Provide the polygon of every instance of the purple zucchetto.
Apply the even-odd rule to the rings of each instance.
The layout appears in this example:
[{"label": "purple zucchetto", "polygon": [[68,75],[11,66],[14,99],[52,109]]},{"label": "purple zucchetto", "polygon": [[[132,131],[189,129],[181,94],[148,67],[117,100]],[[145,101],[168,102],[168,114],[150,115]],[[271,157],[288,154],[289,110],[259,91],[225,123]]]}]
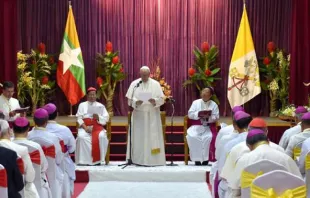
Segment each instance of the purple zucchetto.
[{"label": "purple zucchetto", "polygon": [[57,109],[57,108],[53,103],[49,103],[47,104],[42,108],[44,109],[49,113],[47,114],[51,114],[54,113]]},{"label": "purple zucchetto", "polygon": [[242,111],[237,111],[234,115],[234,120],[237,121],[244,118],[250,117],[252,116]]},{"label": "purple zucchetto", "polygon": [[304,114],[301,119],[304,120],[310,120],[310,112],[308,112]]},{"label": "purple zucchetto", "polygon": [[36,110],[34,114],[34,117],[40,119],[44,118],[48,118],[48,113],[45,109],[41,108],[40,108]]},{"label": "purple zucchetto", "polygon": [[249,130],[247,137],[248,138],[252,137],[258,134],[265,134],[265,132],[263,130],[259,129],[251,129],[253,130]]},{"label": "purple zucchetto", "polygon": [[244,113],[244,108],[241,106],[236,106],[232,108],[232,112],[235,113],[238,111],[243,111]]},{"label": "purple zucchetto", "polygon": [[15,125],[19,127],[24,127],[28,125],[29,123],[28,119],[24,117],[19,117],[15,119],[14,124]]},{"label": "purple zucchetto", "polygon": [[306,108],[302,106],[298,106],[295,111],[296,114],[300,114],[308,112]]}]

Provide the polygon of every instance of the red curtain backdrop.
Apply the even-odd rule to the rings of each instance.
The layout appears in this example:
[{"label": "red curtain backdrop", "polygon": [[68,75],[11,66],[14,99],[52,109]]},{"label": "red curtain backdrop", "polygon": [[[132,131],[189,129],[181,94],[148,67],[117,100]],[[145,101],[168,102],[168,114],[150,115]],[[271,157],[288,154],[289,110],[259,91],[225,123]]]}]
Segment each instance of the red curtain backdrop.
[{"label": "red curtain backdrop", "polygon": [[310,42],[309,44],[310,36],[310,4],[309,0],[300,0],[296,1],[293,1],[292,27],[291,44],[291,61],[290,84],[290,101],[297,105],[304,105],[308,104],[308,94],[310,94],[310,85],[308,88],[304,86],[303,82],[310,83]]},{"label": "red curtain backdrop", "polygon": [[0,3],[0,66],[0,84],[7,80],[11,81],[15,83],[17,79],[16,68],[16,61],[18,33],[17,14],[17,5],[16,0],[1,0]]},{"label": "red curtain backdrop", "polygon": [[[110,40],[114,45],[114,49],[120,50],[120,59],[124,65],[125,72],[129,74],[127,79],[120,84],[115,97],[115,115],[126,115],[128,110],[125,95],[130,83],[139,76],[139,68],[143,65],[148,65],[152,59],[161,58],[161,65],[162,75],[172,87],[173,95],[176,99],[176,115],[185,115],[194,99],[199,98],[196,90],[190,87],[184,90],[181,83],[188,78],[187,70],[193,63],[194,58],[192,51],[195,45],[200,46],[202,42],[206,41],[219,47],[219,65],[221,69],[220,75],[222,79],[215,88],[217,94],[220,100],[220,115],[229,115],[230,107],[227,98],[227,81],[229,65],[242,13],[243,5],[242,0],[118,0],[73,0],[72,4],[85,65],[86,69],[86,86],[95,86],[96,76],[94,59],[97,52],[104,52],[105,43]],[[21,40],[19,48],[27,52],[41,41],[47,44],[48,53],[59,53],[66,21],[68,6],[68,2],[63,0],[44,1],[30,0],[18,0],[19,19],[21,26],[20,36]],[[281,48],[290,49],[290,39],[292,0],[249,0],[246,4],[257,56],[266,56],[266,43],[272,40]],[[255,115],[268,115],[269,101],[267,94],[262,94],[244,106],[248,111]],[[60,108],[62,113],[69,114],[69,106],[64,103],[65,99],[62,93],[58,89],[56,103]]]}]

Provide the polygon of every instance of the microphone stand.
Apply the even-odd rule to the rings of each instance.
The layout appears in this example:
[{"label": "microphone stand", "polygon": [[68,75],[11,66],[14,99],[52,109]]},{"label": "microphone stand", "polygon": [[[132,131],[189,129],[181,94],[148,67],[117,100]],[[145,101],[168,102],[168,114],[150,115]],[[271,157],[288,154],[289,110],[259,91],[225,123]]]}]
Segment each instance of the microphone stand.
[{"label": "microphone stand", "polygon": [[137,164],[132,161],[132,117],[131,119],[133,110],[132,104],[133,102],[133,96],[136,89],[137,88],[139,87],[140,83],[142,83],[142,81],[141,81],[134,87],[131,98],[131,103],[129,108],[131,113],[131,116],[129,118],[129,158],[125,164],[121,164],[117,166],[123,166],[122,169],[126,168],[128,166],[133,165],[145,167],[150,167],[146,165]]},{"label": "microphone stand", "polygon": [[171,138],[171,146],[172,144],[171,153],[171,161],[168,165],[167,163],[167,166],[178,166],[178,164],[174,164],[173,160],[174,156],[174,141],[172,136],[173,134],[173,122],[175,110],[174,103],[175,102],[174,99],[170,99],[170,102],[172,107],[171,122],[171,134],[170,132]]}]

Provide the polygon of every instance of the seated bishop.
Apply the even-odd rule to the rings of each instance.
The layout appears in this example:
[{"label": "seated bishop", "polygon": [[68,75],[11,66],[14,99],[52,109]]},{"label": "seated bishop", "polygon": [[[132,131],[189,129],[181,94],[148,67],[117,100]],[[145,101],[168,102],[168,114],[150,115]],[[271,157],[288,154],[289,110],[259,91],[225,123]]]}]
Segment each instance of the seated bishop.
[{"label": "seated bishop", "polygon": [[[61,167],[63,159],[63,155],[60,143],[58,137],[51,133],[46,128],[47,123],[48,119],[48,113],[44,108],[40,108],[35,111],[34,116],[34,120],[35,126],[28,134],[28,139],[35,142],[39,143],[43,149],[46,156],[53,160],[48,161],[49,165],[47,172],[48,179],[52,195],[53,198],[58,198],[62,197],[62,187],[64,180],[64,176],[63,171]],[[50,167],[55,167],[55,171],[51,171]]]},{"label": "seated bishop", "polygon": [[58,137],[61,142],[62,150],[64,154],[64,183],[62,193],[62,198],[70,198],[73,194],[74,186],[74,182],[76,177],[75,172],[75,165],[70,156],[70,153],[72,153],[75,151],[76,143],[75,139],[70,129],[67,127],[63,125],[58,124],[55,120],[57,116],[57,108],[54,104],[50,103],[42,107],[48,112],[49,116],[49,119],[46,128],[48,131]]},{"label": "seated bishop", "polygon": [[32,164],[30,156],[28,152],[28,148],[24,146],[19,145],[15,143],[10,140],[10,130],[8,122],[4,120],[0,120],[1,135],[0,146],[5,147],[14,151],[18,154],[17,155],[21,157],[22,161],[18,161],[19,169],[20,167],[20,172],[24,175],[25,189],[24,193],[25,197],[34,198],[39,198],[39,195],[37,190],[33,182],[34,182],[35,176],[35,171]]},{"label": "seated bishop", "polygon": [[[36,186],[40,197],[45,198],[52,198],[52,197],[49,185],[47,180],[46,173],[46,172],[48,168],[48,163],[44,153],[41,147],[38,143],[28,140],[27,138],[30,125],[29,121],[24,117],[17,117],[13,124],[13,128],[15,139],[12,141],[15,143],[24,146],[30,146],[28,147],[36,148],[38,152],[34,151],[33,153],[29,153],[32,163],[36,163],[40,165],[41,171],[41,186]],[[39,155],[39,157],[36,156]]]},{"label": "seated bishop", "polygon": [[201,99],[195,100],[192,104],[188,112],[189,119],[196,120],[191,124],[193,124],[187,131],[187,136],[186,136],[190,152],[190,157],[192,161],[195,161],[195,165],[207,165],[209,160],[214,162],[215,156],[215,150],[216,128],[216,122],[219,118],[219,110],[217,104],[211,100],[213,93],[213,89],[208,87],[202,90],[201,95]]},{"label": "seated bishop", "polygon": [[77,145],[76,149],[75,158],[76,164],[83,165],[99,165],[105,161],[106,151],[107,153],[108,141],[105,128],[104,127],[109,120],[109,115],[104,105],[96,101],[96,89],[91,87],[87,91],[87,101],[79,104],[77,115],[78,130]]}]

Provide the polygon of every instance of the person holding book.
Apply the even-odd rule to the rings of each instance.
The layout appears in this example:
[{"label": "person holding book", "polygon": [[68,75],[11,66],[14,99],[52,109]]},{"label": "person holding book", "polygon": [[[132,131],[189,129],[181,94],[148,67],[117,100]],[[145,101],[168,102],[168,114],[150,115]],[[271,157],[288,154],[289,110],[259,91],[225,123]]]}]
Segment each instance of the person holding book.
[{"label": "person holding book", "polygon": [[78,125],[78,134],[76,146],[75,160],[76,164],[81,165],[99,165],[105,161],[106,151],[107,153],[108,141],[106,131],[103,126],[109,121],[109,115],[104,105],[96,101],[96,88],[90,87],[87,91],[87,101],[80,103],[76,116]]},{"label": "person holding book", "polygon": [[214,88],[208,87],[201,90],[201,99],[194,100],[188,112],[189,119],[193,120],[192,126],[188,128],[187,132],[187,136],[186,136],[190,152],[190,157],[191,161],[195,161],[195,165],[207,165],[209,161],[215,161],[215,150],[216,128],[216,123],[219,118],[219,111],[218,106],[215,102],[210,99],[214,93]]}]

